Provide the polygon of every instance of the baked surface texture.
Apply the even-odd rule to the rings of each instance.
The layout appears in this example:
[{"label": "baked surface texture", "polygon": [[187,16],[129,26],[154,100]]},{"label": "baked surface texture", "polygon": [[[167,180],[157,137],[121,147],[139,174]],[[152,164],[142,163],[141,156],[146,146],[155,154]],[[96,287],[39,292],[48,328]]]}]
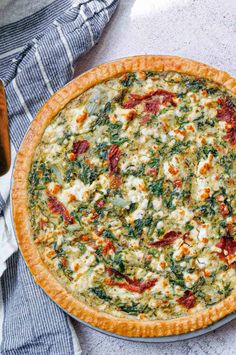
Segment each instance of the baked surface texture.
[{"label": "baked surface texture", "polygon": [[136,56],[101,65],[78,77],[51,97],[36,116],[17,155],[12,192],[13,214],[17,239],[24,258],[36,281],[59,306],[80,319],[104,330],[126,336],[149,337],[179,334],[205,327],[236,310],[236,204],[235,200],[236,122],[236,80],[224,72],[190,60],[172,56]]}]

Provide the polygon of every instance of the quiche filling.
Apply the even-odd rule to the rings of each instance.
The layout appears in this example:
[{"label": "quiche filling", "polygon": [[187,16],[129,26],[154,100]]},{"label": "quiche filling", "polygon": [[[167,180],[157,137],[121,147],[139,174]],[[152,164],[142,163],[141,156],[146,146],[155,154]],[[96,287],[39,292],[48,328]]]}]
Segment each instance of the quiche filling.
[{"label": "quiche filling", "polygon": [[177,318],[198,312],[225,299],[236,287],[236,201],[235,197],[236,157],[236,107],[233,97],[221,87],[209,81],[173,72],[138,72],[124,75],[97,85],[70,102],[49,124],[35,153],[28,180],[29,206],[31,218],[32,235],[42,259],[56,279],[79,300],[99,310],[118,317],[135,318],[145,320],[165,320]]}]

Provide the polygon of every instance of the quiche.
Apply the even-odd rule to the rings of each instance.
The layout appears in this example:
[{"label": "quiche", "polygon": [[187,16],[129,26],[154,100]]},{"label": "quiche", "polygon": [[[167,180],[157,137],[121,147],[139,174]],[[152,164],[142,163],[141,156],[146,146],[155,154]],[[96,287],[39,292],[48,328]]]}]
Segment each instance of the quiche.
[{"label": "quiche", "polygon": [[69,313],[99,328],[125,336],[148,337],[178,334],[204,327],[236,310],[236,148],[236,81],[224,72],[193,61],[177,57],[157,56],[138,56],[99,66],[75,79],[49,99],[37,115],[19,151],[16,162],[12,194],[15,228],[21,251],[36,281],[55,302]]}]

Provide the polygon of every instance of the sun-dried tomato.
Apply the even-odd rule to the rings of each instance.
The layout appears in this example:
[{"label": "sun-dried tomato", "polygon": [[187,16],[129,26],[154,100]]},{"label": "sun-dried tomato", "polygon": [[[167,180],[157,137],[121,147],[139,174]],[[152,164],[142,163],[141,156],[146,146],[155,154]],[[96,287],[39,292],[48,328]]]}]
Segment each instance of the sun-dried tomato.
[{"label": "sun-dried tomato", "polygon": [[[176,104],[173,99],[176,95],[174,93],[161,89],[156,89],[158,90],[152,91],[143,95],[135,94],[130,94],[129,98],[127,101],[123,103],[123,107],[128,109],[129,108],[133,108],[139,104],[146,99],[146,103],[150,102],[150,106],[149,103],[146,108],[147,112],[157,113],[159,109],[159,107],[157,110],[157,106],[160,106],[160,104],[166,104],[170,103],[171,105],[176,106]],[[151,100],[149,99],[153,97],[154,96],[162,97],[162,99]]]},{"label": "sun-dried tomato", "polygon": [[117,172],[118,165],[121,154],[121,150],[120,150],[119,146],[114,144],[115,145],[112,145],[109,151],[108,156],[108,160],[110,171],[112,174],[116,172]]},{"label": "sun-dried tomato", "polygon": [[113,286],[117,286],[121,288],[124,288],[132,292],[136,292],[141,293],[148,289],[149,289],[154,286],[157,281],[157,278],[142,282],[136,279],[132,279],[129,277],[123,274],[112,268],[107,268],[106,271],[107,271],[109,275],[114,275],[125,279],[126,282],[122,282],[114,280],[109,279],[106,283],[109,285]]},{"label": "sun-dried tomato", "polygon": [[88,141],[84,140],[79,140],[81,141],[75,142],[73,143],[72,152],[73,153],[77,155],[79,155],[83,154],[88,150],[90,145]]},{"label": "sun-dried tomato", "polygon": [[105,205],[105,201],[101,199],[100,199],[96,201],[96,205],[100,208],[103,208]]},{"label": "sun-dried tomato", "polygon": [[150,121],[150,114],[145,114],[145,115],[141,117],[140,122],[141,125],[143,125]]},{"label": "sun-dried tomato", "polygon": [[187,289],[184,293],[184,295],[178,299],[177,300],[178,303],[184,306],[188,309],[189,309],[195,306],[196,298],[192,291],[188,290]]},{"label": "sun-dried tomato", "polygon": [[152,99],[154,100],[150,100],[145,103],[145,111],[148,112],[153,113],[151,114],[156,114],[158,113],[160,108],[161,102],[159,99]]},{"label": "sun-dried tomato", "polygon": [[70,215],[68,211],[64,205],[59,201],[58,201],[56,197],[51,195],[48,195],[48,206],[50,210],[54,213],[62,216],[65,223],[66,224],[73,224],[75,221],[74,217]]},{"label": "sun-dried tomato", "polygon": [[230,126],[226,128],[226,134],[225,139],[227,139],[232,145],[236,145],[236,108],[229,99],[225,98],[220,98],[219,97],[218,102],[221,106],[217,111],[217,116],[219,120],[227,122]]},{"label": "sun-dried tomato", "polygon": [[[236,253],[236,241],[230,236],[226,235],[222,237],[221,238],[220,242],[216,244],[216,247],[221,249],[221,252],[217,253],[220,259],[228,263],[227,258],[229,256],[234,256]],[[228,264],[232,267],[236,267],[236,262],[232,262],[234,263]]]},{"label": "sun-dried tomato", "polygon": [[105,256],[106,255],[112,250],[113,251],[117,250],[116,249],[113,243],[111,242],[113,241],[108,240],[107,239],[106,244],[104,247],[103,245],[102,252]]},{"label": "sun-dried tomato", "polygon": [[162,237],[164,238],[158,241],[152,242],[149,243],[150,246],[162,247],[165,247],[174,243],[175,240],[179,238],[182,234],[181,232],[169,231]]}]

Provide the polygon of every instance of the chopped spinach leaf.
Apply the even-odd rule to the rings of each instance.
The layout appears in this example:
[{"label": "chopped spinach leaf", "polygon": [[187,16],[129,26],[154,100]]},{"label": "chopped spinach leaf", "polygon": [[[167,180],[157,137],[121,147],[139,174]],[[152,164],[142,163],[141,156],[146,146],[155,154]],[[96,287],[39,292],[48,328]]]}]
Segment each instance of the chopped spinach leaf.
[{"label": "chopped spinach leaf", "polygon": [[160,179],[156,181],[151,183],[150,185],[149,183],[149,189],[154,195],[158,197],[162,195],[163,193],[163,186],[164,180],[162,179]]},{"label": "chopped spinach leaf", "polygon": [[110,301],[111,299],[111,297],[107,295],[105,291],[100,287],[94,287],[90,288],[90,291],[93,293],[99,298],[106,301]]},{"label": "chopped spinach leaf", "polygon": [[117,252],[114,257],[113,261],[113,265],[119,272],[124,273],[125,269],[125,266],[122,258],[122,254],[119,252]]},{"label": "chopped spinach leaf", "polygon": [[183,81],[187,89],[188,90],[194,92],[198,92],[200,90],[204,89],[206,84],[205,85],[205,81],[206,80],[202,79],[197,80],[199,79],[192,80],[190,79],[186,79]]},{"label": "chopped spinach leaf", "polygon": [[132,86],[135,81],[137,80],[136,75],[135,73],[130,73],[126,75],[126,79],[122,80],[121,82],[123,86],[128,87]]}]

